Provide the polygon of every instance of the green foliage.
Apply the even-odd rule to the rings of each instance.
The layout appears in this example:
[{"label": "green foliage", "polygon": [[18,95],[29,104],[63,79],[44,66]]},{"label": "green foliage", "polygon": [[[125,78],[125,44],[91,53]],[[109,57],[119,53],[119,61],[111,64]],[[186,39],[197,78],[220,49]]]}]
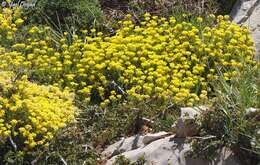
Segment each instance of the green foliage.
[{"label": "green foliage", "polygon": [[73,124],[75,125],[71,125],[65,129],[64,129],[58,133],[55,139],[46,150],[38,150],[38,151],[26,156],[30,157],[35,159],[32,160],[38,165],[44,165],[48,164],[57,165],[64,164],[64,161],[65,162],[70,165],[76,165],[80,164],[91,165],[96,165],[97,163],[97,158],[99,158],[99,154],[98,156],[95,150],[87,143],[89,137],[80,129],[78,124]]},{"label": "green foliage", "polygon": [[[155,102],[151,103],[130,104],[132,103],[118,105],[115,107],[111,107],[108,109],[102,109],[96,106],[90,106],[86,107],[79,105],[83,111],[80,115],[80,119],[79,119],[82,131],[86,132],[86,136],[89,137],[89,144],[101,147],[111,143],[119,137],[129,136],[144,132],[169,131],[171,128],[171,124],[175,121],[177,116],[179,112],[177,107],[173,107],[163,108]],[[150,119],[150,122],[144,119]]]},{"label": "green foliage", "polygon": [[129,165],[130,164],[130,160],[126,159],[123,155],[121,155],[117,157],[115,163],[112,165]]},{"label": "green foliage", "polygon": [[72,27],[75,29],[79,29],[94,26],[100,23],[102,14],[100,6],[98,0],[75,0],[71,1],[57,0],[38,0],[35,8],[30,8],[24,12],[29,19],[29,22],[36,23],[45,24],[46,22],[53,25],[59,29],[67,29]]},{"label": "green foliage", "polygon": [[143,156],[139,158],[136,162],[132,162],[131,164],[130,160],[129,160],[122,155],[121,155],[117,157],[115,163],[114,161],[113,165],[144,165],[145,163],[145,158]]},{"label": "green foliage", "polygon": [[[240,155],[245,164],[256,164],[259,162],[260,150],[260,137],[259,133],[260,127],[260,84],[259,86],[260,78],[260,67],[249,67],[247,66],[238,76],[234,77],[228,82],[222,79],[217,80],[214,84],[216,94],[216,98],[213,103],[213,108],[203,114],[200,118],[199,122],[201,126],[201,136],[210,135],[216,136],[215,138],[207,140],[197,141],[194,144],[195,153],[200,153],[203,151],[209,151],[210,148],[219,148],[225,146],[229,147],[236,153]],[[250,107],[258,108],[253,112],[247,112]]]},{"label": "green foliage", "polygon": [[56,134],[55,138],[51,141],[49,146],[44,148],[36,148],[36,150],[24,152],[18,151],[14,151],[11,146],[0,146],[1,154],[6,151],[6,154],[1,157],[0,164],[9,165],[25,165],[29,164],[34,165],[58,165],[66,163],[70,165],[79,165],[77,164],[93,165],[97,164],[97,159],[100,156],[94,151],[92,147],[86,144],[87,140],[90,137],[85,136],[84,131],[80,130],[77,124],[72,124],[65,129],[61,130]]},{"label": "green foliage", "polygon": [[216,140],[216,139],[212,137],[213,138],[209,137],[211,138],[199,139],[193,139],[191,144],[193,151],[189,151],[188,154],[188,156],[190,156],[194,158],[195,159],[200,158],[198,159],[209,160],[213,160],[218,156],[221,151],[221,150],[224,145],[222,141],[220,140]]},{"label": "green foliage", "polygon": [[175,0],[171,1],[163,0],[152,0],[148,2],[144,1],[145,0],[137,1],[131,0],[133,1],[130,1],[129,5],[132,10],[136,12],[150,12],[150,13],[158,15],[167,17],[170,15],[189,13],[195,16],[205,16],[208,14],[215,14],[218,9],[219,5],[218,4],[215,0],[209,0],[199,1],[195,3],[194,2],[193,0]]}]

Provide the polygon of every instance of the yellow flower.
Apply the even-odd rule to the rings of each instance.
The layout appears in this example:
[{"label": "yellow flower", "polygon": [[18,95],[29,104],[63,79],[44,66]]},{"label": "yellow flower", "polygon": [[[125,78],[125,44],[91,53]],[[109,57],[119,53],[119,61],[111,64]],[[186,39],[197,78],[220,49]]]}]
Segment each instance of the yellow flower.
[{"label": "yellow flower", "polygon": [[18,18],[15,22],[16,25],[18,26],[22,24],[23,24],[24,20],[20,18]]},{"label": "yellow flower", "polygon": [[[34,141],[36,136],[40,141],[48,141],[52,139],[53,135],[56,131],[55,130],[65,127],[66,123],[72,122],[76,113],[76,109],[73,104],[73,98],[71,94],[66,91],[63,92],[58,88],[50,86],[41,86],[32,83],[27,80],[27,76],[23,76],[22,78],[18,79],[14,82],[10,81],[14,78],[14,74],[10,72],[5,72],[1,71],[0,74],[0,87],[8,90],[4,92],[1,89],[0,92],[1,97],[6,98],[7,101],[12,100],[12,104],[3,106],[0,108],[4,109],[4,113],[0,114],[0,135],[4,142],[11,133],[15,136],[22,135],[25,141],[18,141],[23,143],[29,148],[33,148],[38,145],[42,145],[44,143],[37,143]],[[9,87],[17,90],[15,91],[8,91]],[[19,114],[14,112],[19,108]],[[0,99],[0,105],[5,99],[3,100]],[[5,123],[4,128],[1,124],[1,123]],[[7,119],[4,115],[10,116]],[[7,84],[3,83],[7,80]],[[5,120],[1,120],[4,116]],[[20,114],[26,114],[21,116]]]},{"label": "yellow flower", "polygon": [[203,23],[203,18],[201,17],[197,17],[197,22],[201,23],[202,21]]}]

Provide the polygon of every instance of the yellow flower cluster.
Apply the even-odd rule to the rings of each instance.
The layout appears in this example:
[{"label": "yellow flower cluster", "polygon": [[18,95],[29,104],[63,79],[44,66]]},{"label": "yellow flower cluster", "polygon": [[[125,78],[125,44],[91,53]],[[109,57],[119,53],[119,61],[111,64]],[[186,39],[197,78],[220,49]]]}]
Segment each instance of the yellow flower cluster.
[{"label": "yellow flower cluster", "polygon": [[0,43],[3,44],[3,41],[8,43],[8,41],[10,41],[14,39],[14,34],[23,23],[25,21],[19,17],[21,17],[21,8],[19,8],[15,7],[14,9],[6,8],[0,8],[1,13],[0,14],[0,30],[1,28],[0,34],[0,38],[1,42]]},{"label": "yellow flower cluster", "polygon": [[76,110],[73,104],[73,97],[70,93],[66,91],[62,92],[57,87],[49,86],[42,86],[29,82],[25,76],[17,80],[11,72],[1,71],[0,76],[0,142],[4,142],[8,137],[12,137],[14,139],[15,143],[24,146],[28,149],[29,148],[33,148],[36,146],[47,145],[47,142],[52,139],[56,131],[61,128],[65,127],[65,125],[73,121],[75,116]]},{"label": "yellow flower cluster", "polygon": [[[2,48],[0,58],[0,68],[7,68],[16,71],[25,70],[31,78],[43,83],[53,84],[60,87],[69,89],[77,93],[77,95],[86,101],[100,100],[101,106],[105,107],[106,105],[126,99],[141,100],[157,99],[162,100],[169,100],[175,103],[190,106],[199,101],[206,100],[211,89],[207,86],[210,81],[218,76],[216,68],[224,68],[224,75],[227,80],[231,77],[236,75],[235,68],[240,67],[245,63],[253,63],[252,59],[254,53],[253,42],[250,36],[247,28],[238,26],[230,21],[227,17],[221,16],[214,18],[214,15],[209,17],[214,24],[207,24],[202,18],[198,18],[194,24],[186,21],[179,21],[172,17],[168,19],[150,15],[146,13],[143,20],[138,25],[129,19],[121,22],[122,26],[117,32],[115,36],[105,36],[94,29],[90,30],[90,35],[74,35],[70,38],[66,31],[63,37],[58,41],[53,41],[48,28],[33,27],[29,29],[25,39],[20,42],[16,42],[9,48]],[[83,30],[83,34],[88,33]]]}]

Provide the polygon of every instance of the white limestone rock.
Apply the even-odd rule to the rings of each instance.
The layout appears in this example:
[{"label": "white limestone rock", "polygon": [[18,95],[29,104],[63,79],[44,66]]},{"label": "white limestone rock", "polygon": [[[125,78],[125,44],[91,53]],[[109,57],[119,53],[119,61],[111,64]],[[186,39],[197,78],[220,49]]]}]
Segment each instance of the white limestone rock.
[{"label": "white limestone rock", "polygon": [[108,158],[110,158],[111,157],[127,151],[133,150],[144,146],[143,142],[143,135],[136,135],[128,138],[124,138],[117,142],[109,146],[102,152],[102,156]]},{"label": "white limestone rock", "polygon": [[119,154],[125,152],[133,150],[144,146],[154,141],[165,137],[169,135],[169,133],[165,132],[159,132],[157,133],[151,134],[151,133],[144,135],[136,135],[128,138],[124,138],[117,142],[109,146],[102,152],[102,156],[108,158]]},{"label": "white limestone rock", "polygon": [[255,42],[256,48],[256,59],[260,59],[260,0],[237,0],[237,1],[233,8],[231,13],[231,17],[232,17],[234,22],[248,26],[251,32],[253,38]]},{"label": "white limestone rock", "polygon": [[[141,147],[137,149],[122,153],[123,156],[128,159],[132,162],[136,162],[140,157],[144,157],[145,161],[145,165],[240,165],[240,163],[237,157],[229,150],[224,148],[219,154],[219,156],[213,161],[208,161],[196,159],[193,159],[185,156],[187,155],[187,152],[191,150],[191,148],[190,144],[185,142],[185,138],[177,138],[173,135],[157,140],[143,147]],[[106,162],[106,165],[112,165],[115,161],[117,157],[118,156],[114,156]]]},{"label": "white limestone rock", "polygon": [[162,131],[164,132],[159,132],[154,134],[150,134],[150,133],[146,135],[143,137],[143,142],[142,140],[143,144],[145,144],[146,145],[154,141],[165,137],[169,135],[169,134],[170,133],[166,132]]}]

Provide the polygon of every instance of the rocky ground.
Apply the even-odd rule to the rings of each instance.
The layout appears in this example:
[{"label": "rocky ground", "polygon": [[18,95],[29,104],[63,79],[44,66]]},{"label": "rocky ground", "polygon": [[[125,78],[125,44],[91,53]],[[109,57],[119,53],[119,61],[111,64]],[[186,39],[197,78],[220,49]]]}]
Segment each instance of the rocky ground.
[{"label": "rocky ground", "polygon": [[238,157],[228,148],[224,148],[218,152],[218,154],[214,160],[210,161],[203,160],[199,159],[194,159],[189,156],[187,156],[191,148],[190,140],[194,138],[215,138],[211,136],[205,137],[196,137],[197,132],[195,123],[194,121],[196,116],[206,109],[206,107],[192,108],[187,108],[181,108],[181,115],[179,119],[173,124],[172,128],[173,128],[172,132],[160,132],[152,134],[141,135],[137,135],[130,137],[121,139],[121,140],[107,147],[102,153],[103,157],[107,159],[106,165],[112,165],[116,160],[119,155],[124,157],[132,162],[136,162],[142,156],[145,160],[147,165],[164,165],[168,164],[173,165],[234,165],[240,165]]}]

